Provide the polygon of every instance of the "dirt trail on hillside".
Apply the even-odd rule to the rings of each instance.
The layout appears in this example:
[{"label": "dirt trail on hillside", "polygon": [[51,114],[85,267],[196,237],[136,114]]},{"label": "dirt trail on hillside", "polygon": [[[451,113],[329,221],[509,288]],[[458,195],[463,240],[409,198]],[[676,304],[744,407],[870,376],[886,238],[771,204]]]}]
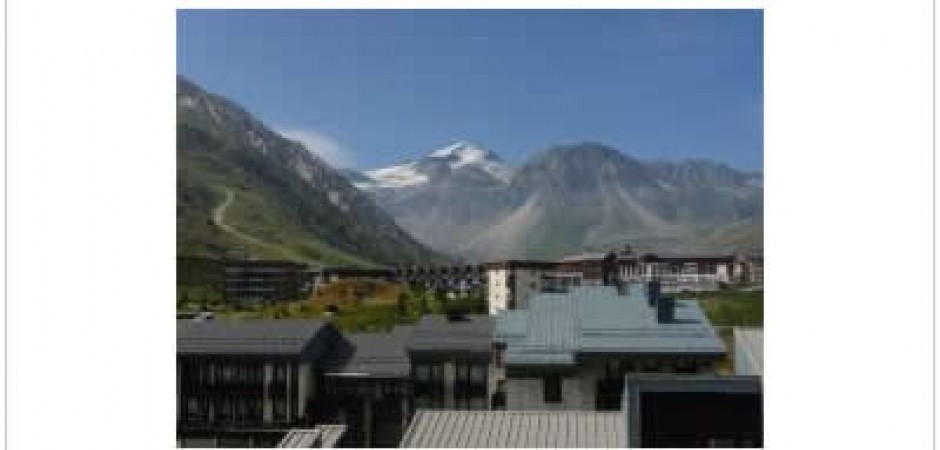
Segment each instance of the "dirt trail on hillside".
[{"label": "dirt trail on hillside", "polygon": [[227,209],[234,201],[234,194],[231,189],[225,187],[225,198],[222,203],[215,208],[212,215],[213,222],[221,229],[226,232],[247,243],[262,247],[271,251],[276,252],[289,259],[297,261],[305,261],[309,259],[299,255],[292,250],[276,244],[271,243],[238,230],[224,222],[224,216]]}]

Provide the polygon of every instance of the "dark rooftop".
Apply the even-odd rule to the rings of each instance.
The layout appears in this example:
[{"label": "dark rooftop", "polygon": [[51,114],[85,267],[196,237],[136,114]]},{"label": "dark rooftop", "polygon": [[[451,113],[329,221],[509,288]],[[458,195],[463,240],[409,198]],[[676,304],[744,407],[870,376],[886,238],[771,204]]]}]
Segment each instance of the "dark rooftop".
[{"label": "dark rooftop", "polygon": [[280,319],[274,320],[260,319],[228,320],[219,320],[198,322],[177,320],[177,354],[278,354],[299,355],[327,323],[321,320]]},{"label": "dark rooftop", "polygon": [[465,352],[481,352],[488,353],[491,347],[493,324],[489,315],[466,315],[459,317],[450,318],[440,315],[424,316],[415,326],[408,347],[408,351],[425,351],[448,352],[452,351]]},{"label": "dark rooftop", "polygon": [[390,333],[354,333],[344,334],[346,343],[323,362],[324,371],[328,376],[350,376],[380,378],[404,378],[409,376],[410,368],[406,346],[413,330],[413,326],[396,326]]}]

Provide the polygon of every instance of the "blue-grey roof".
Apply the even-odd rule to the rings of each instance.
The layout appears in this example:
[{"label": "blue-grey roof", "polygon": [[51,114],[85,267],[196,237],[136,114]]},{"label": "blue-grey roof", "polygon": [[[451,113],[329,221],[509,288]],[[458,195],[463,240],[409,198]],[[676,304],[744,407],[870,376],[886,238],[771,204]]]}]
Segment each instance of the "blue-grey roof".
[{"label": "blue-grey roof", "polygon": [[666,353],[719,354],[725,352],[724,345],[695,300],[676,300],[674,319],[664,323],[658,322],[656,307],[649,306],[645,284],[636,283],[628,286],[626,294],[621,296],[614,286],[587,286],[572,288],[568,293],[542,293],[531,299],[527,310],[513,310],[502,313],[496,319],[494,339],[506,345],[506,364],[511,365],[572,365],[578,354],[605,353],[628,354],[661,354]]}]

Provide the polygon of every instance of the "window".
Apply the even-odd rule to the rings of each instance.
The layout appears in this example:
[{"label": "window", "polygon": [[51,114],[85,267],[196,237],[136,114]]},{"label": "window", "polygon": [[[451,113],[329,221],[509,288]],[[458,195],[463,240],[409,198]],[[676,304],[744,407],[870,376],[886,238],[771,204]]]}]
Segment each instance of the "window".
[{"label": "window", "polygon": [[287,416],[287,403],[285,398],[278,396],[279,397],[274,397],[273,402],[274,403],[273,408],[274,416],[275,420],[285,420]]},{"label": "window", "polygon": [[562,378],[558,375],[551,375],[543,378],[544,396],[544,403],[562,403]]}]

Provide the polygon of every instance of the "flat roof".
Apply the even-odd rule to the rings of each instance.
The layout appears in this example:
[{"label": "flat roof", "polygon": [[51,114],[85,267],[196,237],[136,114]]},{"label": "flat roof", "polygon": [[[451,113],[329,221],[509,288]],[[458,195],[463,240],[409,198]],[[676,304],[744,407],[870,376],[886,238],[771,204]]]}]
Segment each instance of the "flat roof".
[{"label": "flat roof", "polygon": [[514,448],[621,448],[626,446],[625,423],[622,412],[554,411],[478,411],[418,410],[404,435],[399,448]]},{"label": "flat roof", "polygon": [[504,311],[496,317],[494,340],[506,344],[506,365],[573,365],[577,354],[606,353],[626,354],[635,353],[657,354],[668,353],[705,354],[721,354],[725,352],[725,346],[695,300],[675,300],[674,319],[664,323],[658,321],[656,308],[649,306],[645,284],[631,283],[625,295],[619,294],[615,286],[589,286],[573,287],[562,293],[541,293],[529,300],[529,309]]},{"label": "flat roof", "polygon": [[318,320],[284,319],[214,319],[201,321],[177,320],[177,354],[282,354],[299,355],[304,349],[326,325],[326,321]]}]

